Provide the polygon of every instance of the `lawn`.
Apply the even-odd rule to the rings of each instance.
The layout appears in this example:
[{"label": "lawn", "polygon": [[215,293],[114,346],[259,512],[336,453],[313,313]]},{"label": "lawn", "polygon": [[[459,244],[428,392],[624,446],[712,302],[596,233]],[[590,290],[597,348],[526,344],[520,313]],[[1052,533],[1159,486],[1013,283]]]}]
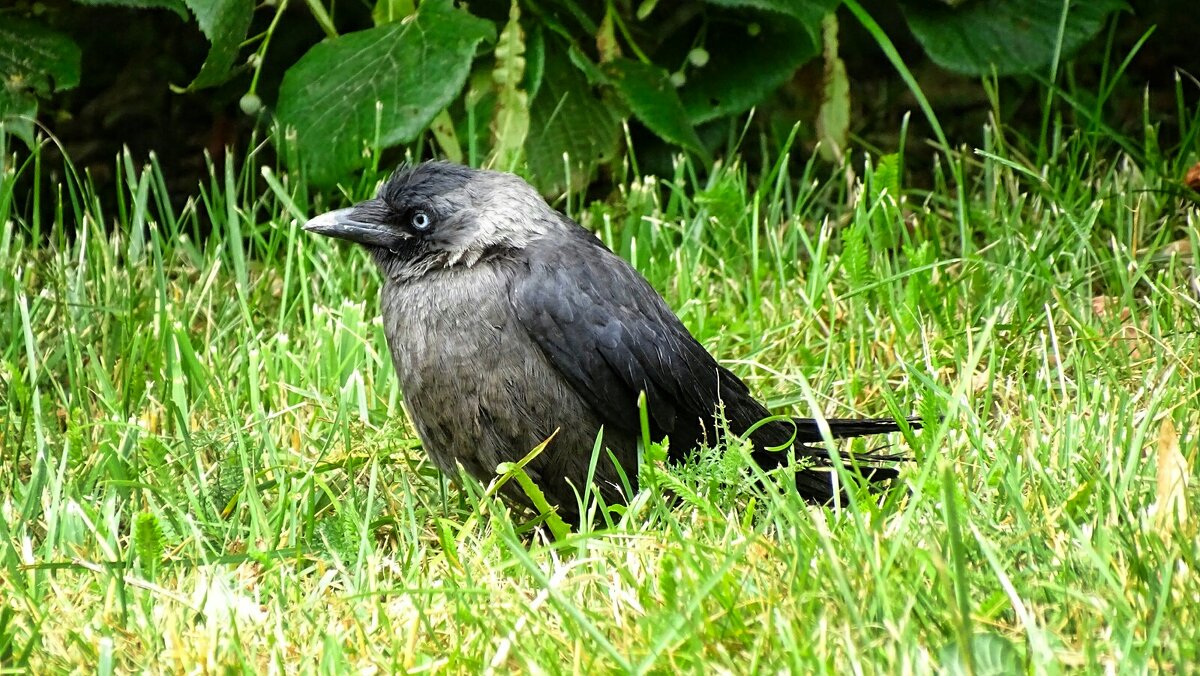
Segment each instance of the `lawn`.
[{"label": "lawn", "polygon": [[622,515],[556,541],[474,485],[448,485],[427,462],[405,413],[378,319],[377,276],[364,251],[301,232],[304,217],[371,193],[379,176],[370,175],[333,202],[254,154],[216,165],[186,205],[173,204],[155,162],[117,158],[118,195],[98,195],[87,178],[68,173],[54,190],[15,195],[17,177],[45,171],[39,162],[3,160],[0,194],[0,671],[269,671],[350,670],[922,673],[1189,670],[1200,658],[1196,464],[1200,355],[1199,209],[1181,182],[1189,155],[1166,159],[1146,140],[1100,138],[1059,128],[1054,153],[1038,161],[998,129],[985,130],[983,147],[945,153],[920,186],[901,183],[903,155],[857,155],[848,172],[783,157],[758,173],[729,160],[704,177],[687,160],[657,179],[626,168],[617,194],[594,204],[556,203],[636,264],[704,344],[776,410],[797,415],[923,417],[926,429],[891,437],[892,449],[912,455],[896,488],[882,497],[862,495],[841,511],[807,506],[781,481],[756,481],[736,439],[682,467],[645,466],[643,488]]}]

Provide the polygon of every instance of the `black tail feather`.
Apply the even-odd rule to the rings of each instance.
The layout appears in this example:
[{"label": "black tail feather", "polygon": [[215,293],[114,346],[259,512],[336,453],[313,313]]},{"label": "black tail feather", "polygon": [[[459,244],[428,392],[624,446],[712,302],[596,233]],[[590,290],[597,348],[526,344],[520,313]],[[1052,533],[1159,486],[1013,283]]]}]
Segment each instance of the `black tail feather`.
[{"label": "black tail feather", "polygon": [[[797,492],[808,501],[819,504],[831,504],[839,495],[843,503],[849,499],[844,490],[835,490],[833,464],[826,449],[801,444],[819,442],[823,439],[817,420],[796,418],[796,450],[798,458],[809,460],[812,466],[798,471],[795,477]],[[855,466],[867,487],[878,489],[876,485],[896,478],[900,472],[895,466],[863,465],[859,463],[897,463],[909,460],[906,455],[871,452],[845,456],[847,466]],[[831,437],[835,439],[849,438],[901,431],[902,425],[894,419],[834,419],[826,419]],[[789,453],[759,449],[751,456],[762,469],[772,469],[785,465]],[[915,417],[905,419],[911,429],[921,429],[921,420]]]},{"label": "black tail feather", "polygon": [[[835,439],[850,438],[901,431],[902,427],[897,420],[889,418],[863,419],[826,418],[831,437]],[[823,439],[817,419],[795,418],[796,430],[796,441],[800,443],[815,443]],[[911,429],[921,429],[921,419],[917,417],[910,417],[905,419]]]},{"label": "black tail feather", "polygon": [[[811,503],[824,505],[834,503],[839,500],[844,505],[850,500],[849,495],[841,485],[835,492],[835,472],[831,469],[819,469],[809,468],[798,471],[795,477],[797,491],[802,498]],[[872,492],[880,492],[881,483],[897,478],[900,472],[896,467],[859,466],[858,470],[866,489]]]}]

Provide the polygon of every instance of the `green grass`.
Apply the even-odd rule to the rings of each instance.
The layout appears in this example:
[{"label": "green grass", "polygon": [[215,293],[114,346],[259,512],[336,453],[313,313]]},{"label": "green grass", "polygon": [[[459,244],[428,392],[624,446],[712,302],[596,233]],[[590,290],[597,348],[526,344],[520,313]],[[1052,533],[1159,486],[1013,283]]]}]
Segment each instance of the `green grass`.
[{"label": "green grass", "polygon": [[[560,671],[908,672],[1018,664],[1032,673],[1068,670],[1185,671],[1200,658],[1196,479],[1177,497],[1189,516],[1181,524],[1165,517],[1174,479],[1196,465],[1200,308],[1194,264],[1200,213],[1176,185],[1197,152],[1192,135],[1176,164],[1134,164],[1091,135],[1064,136],[1050,165],[1032,166],[1011,139],[992,129],[985,148],[951,155],[962,190],[940,169],[930,192],[903,188],[895,155],[857,165],[858,183],[811,166],[794,176],[783,161],[764,177],[727,165],[701,183],[685,161],[672,177],[624,177],[620,198],[576,214],[644,272],[703,342],[779,410],[799,415],[923,415],[928,429],[895,440],[916,459],[903,474],[905,489],[837,512],[806,506],[781,484],[723,481],[747,462],[738,453],[672,470],[646,468],[646,487],[614,525],[550,543],[475,487],[449,487],[427,463],[405,415],[377,316],[377,277],[364,252],[300,232],[300,219],[323,208],[296,177],[259,169],[257,157],[217,168],[184,209],[172,210],[159,169],[119,157],[117,208],[104,213],[86,177],[71,176],[51,194],[13,195],[16,175],[42,171],[36,161],[3,165],[0,206],[0,666],[23,670],[306,670],[387,669]],[[39,221],[34,201],[53,205],[53,222]]]}]

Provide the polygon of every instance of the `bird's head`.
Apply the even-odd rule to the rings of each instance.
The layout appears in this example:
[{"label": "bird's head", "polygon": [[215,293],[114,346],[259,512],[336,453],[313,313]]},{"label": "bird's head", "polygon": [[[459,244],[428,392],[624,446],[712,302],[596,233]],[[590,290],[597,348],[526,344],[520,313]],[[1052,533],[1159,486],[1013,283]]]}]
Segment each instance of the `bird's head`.
[{"label": "bird's head", "polygon": [[444,162],[428,162],[418,165],[401,167],[379,189],[376,197],[349,208],[324,213],[308,221],[303,227],[307,231],[360,243],[368,248],[386,275],[396,280],[419,277],[432,270],[474,265],[493,256],[520,249],[557,226],[557,215],[531,186],[515,175],[474,169]]}]

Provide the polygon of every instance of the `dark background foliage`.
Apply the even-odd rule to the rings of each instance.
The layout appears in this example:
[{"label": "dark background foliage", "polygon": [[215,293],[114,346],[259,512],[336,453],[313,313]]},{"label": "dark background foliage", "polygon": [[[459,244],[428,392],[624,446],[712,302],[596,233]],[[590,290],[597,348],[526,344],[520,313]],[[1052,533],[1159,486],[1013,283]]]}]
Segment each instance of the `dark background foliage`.
[{"label": "dark background foliage", "polygon": [[[589,188],[603,195],[607,170],[634,150],[643,171],[669,173],[672,154],[683,151],[709,162],[737,145],[750,164],[762,150],[783,147],[791,133],[808,152],[824,137],[823,143],[888,151],[898,146],[902,115],[919,107],[912,91],[885,57],[880,40],[837,1],[715,0],[711,3],[520,1],[520,82],[506,91],[495,72],[506,64],[502,37],[512,9],[507,1],[483,0],[456,7],[448,0],[420,2],[416,28],[394,20],[414,11],[408,0],[270,3],[255,9],[240,0],[206,3],[165,0],[20,1],[0,11],[10,38],[0,52],[0,72],[6,76],[7,113],[35,104],[38,124],[74,164],[101,186],[112,178],[113,157],[125,147],[137,158],[155,152],[176,195],[189,195],[205,172],[205,158],[245,152],[264,138],[297,145],[295,155],[318,186],[344,182],[368,163],[362,149],[384,166],[408,155],[508,164],[527,173],[548,195]],[[931,104],[951,143],[978,144],[984,122],[993,114],[1037,146],[1044,124],[1059,0],[928,2],[864,2],[862,8],[883,28]],[[1176,75],[1186,97],[1195,101],[1200,62],[1188,47],[1197,27],[1187,2],[1139,3],[1122,11],[1120,2],[1073,3],[1064,32],[1064,61],[1054,74],[1064,94],[1052,112],[1083,128],[1101,123],[1122,132],[1158,124],[1161,148],[1177,144]],[[516,148],[498,148],[501,135],[492,128],[504,108],[530,128]],[[42,31],[58,38],[66,51],[37,62],[21,41]],[[406,45],[430,35],[428,48],[451,50],[440,63],[404,62]],[[911,144],[905,169],[919,185],[933,146]],[[822,16],[830,8],[837,18],[836,49],[821,58]],[[10,116],[8,146],[20,155],[34,136]],[[822,108],[846,106],[843,128],[822,129]],[[385,110],[380,138],[372,138],[375,97],[392,98]],[[932,137],[926,118],[915,113],[907,133],[918,139]],[[844,62],[845,93],[830,86],[832,60]],[[385,31],[390,55],[374,57],[373,37]],[[578,162],[568,177],[561,161],[564,150]],[[343,68],[356,57],[363,66],[348,76]],[[1112,72],[1130,54],[1127,69],[1119,79]],[[1031,18],[1026,27],[1014,8],[1022,6]],[[1037,24],[1033,7],[1055,25]],[[295,134],[272,134],[281,121]],[[1112,91],[1099,106],[1094,101],[1104,87]],[[629,120],[628,140],[620,121]]]}]

